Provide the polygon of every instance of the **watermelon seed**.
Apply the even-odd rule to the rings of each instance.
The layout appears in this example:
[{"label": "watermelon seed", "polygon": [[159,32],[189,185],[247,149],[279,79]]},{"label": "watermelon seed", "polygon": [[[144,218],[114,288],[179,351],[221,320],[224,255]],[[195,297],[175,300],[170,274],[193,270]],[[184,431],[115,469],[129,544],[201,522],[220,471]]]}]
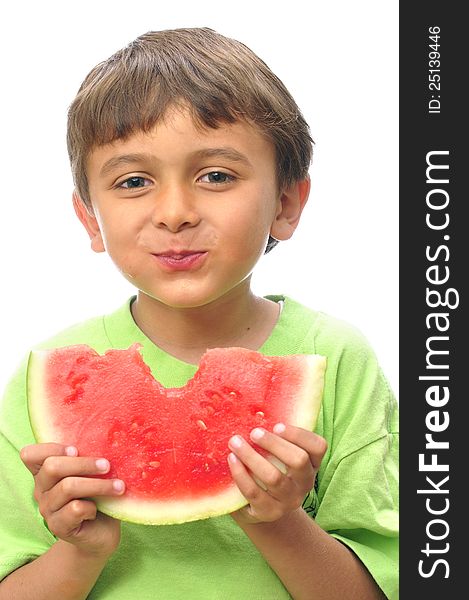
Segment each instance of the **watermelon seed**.
[{"label": "watermelon seed", "polygon": [[207,426],[203,420],[200,419],[196,421],[197,425],[203,430],[207,430]]},{"label": "watermelon seed", "polygon": [[229,400],[225,400],[222,405],[222,408],[227,412],[231,411],[233,408],[233,402]]},{"label": "watermelon seed", "polygon": [[72,392],[68,395],[69,396],[64,397],[63,403],[66,404],[71,404],[77,401],[78,397],[76,390]]},{"label": "watermelon seed", "polygon": [[260,411],[257,411],[256,414],[257,415],[261,417],[262,419],[265,415],[264,412]]},{"label": "watermelon seed", "polygon": [[205,463],[208,467],[209,464],[216,465],[220,462],[215,458],[214,457],[212,452],[211,452],[207,454],[207,457],[209,460],[209,462]]},{"label": "watermelon seed", "polygon": [[122,431],[120,429],[112,431],[108,434],[108,439],[112,446],[115,447],[119,446],[122,440],[123,435]]},{"label": "watermelon seed", "polygon": [[144,471],[141,472],[141,477],[142,479],[146,479],[148,475],[146,475],[148,474]]},{"label": "watermelon seed", "polygon": [[159,467],[161,463],[158,461],[152,461],[148,464],[152,467],[155,468]]},{"label": "watermelon seed", "polygon": [[222,392],[226,395],[233,399],[234,398],[236,398],[237,399],[242,397],[242,394],[238,391],[226,386],[225,385],[222,389]]},{"label": "watermelon seed", "polygon": [[73,371],[67,375],[65,379],[68,384],[72,387],[76,387],[80,384],[84,383],[89,379],[89,375],[85,373],[76,373]]}]

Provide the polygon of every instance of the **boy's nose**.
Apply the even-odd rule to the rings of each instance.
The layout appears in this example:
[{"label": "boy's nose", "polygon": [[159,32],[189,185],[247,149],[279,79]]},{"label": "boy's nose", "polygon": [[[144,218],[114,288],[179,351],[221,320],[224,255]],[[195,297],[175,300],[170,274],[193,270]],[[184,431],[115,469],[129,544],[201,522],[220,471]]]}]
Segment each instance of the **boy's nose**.
[{"label": "boy's nose", "polygon": [[164,190],[160,190],[156,199],[152,214],[152,222],[155,227],[162,227],[174,233],[196,225],[200,222],[200,217],[195,209],[193,199],[189,191],[174,187]]}]

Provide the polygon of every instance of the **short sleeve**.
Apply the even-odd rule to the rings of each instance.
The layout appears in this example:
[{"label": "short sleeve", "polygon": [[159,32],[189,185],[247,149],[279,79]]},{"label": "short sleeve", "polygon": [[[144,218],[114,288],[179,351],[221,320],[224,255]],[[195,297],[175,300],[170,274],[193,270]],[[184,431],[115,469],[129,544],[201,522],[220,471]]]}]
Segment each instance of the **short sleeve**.
[{"label": "short sleeve", "polygon": [[390,434],[373,442],[341,460],[322,499],[316,517],[317,522],[332,535],[345,544],[357,555],[370,572],[389,600],[398,600],[398,503],[397,472],[398,434]]},{"label": "short sleeve", "polygon": [[318,475],[317,496],[313,515],[320,526],[348,547],[359,557],[388,599],[398,600],[398,528],[399,524],[398,465],[399,454],[398,405],[372,350],[363,336],[355,330],[332,320],[318,337],[316,351],[327,356],[326,382],[322,410],[321,433],[328,442],[328,450]]},{"label": "short sleeve", "polygon": [[7,387],[0,406],[0,580],[24,564],[33,560],[42,554],[54,543],[55,539],[45,525],[33,497],[33,478],[20,459],[19,452],[23,446],[35,442],[29,424],[26,403],[26,369],[24,365]]}]

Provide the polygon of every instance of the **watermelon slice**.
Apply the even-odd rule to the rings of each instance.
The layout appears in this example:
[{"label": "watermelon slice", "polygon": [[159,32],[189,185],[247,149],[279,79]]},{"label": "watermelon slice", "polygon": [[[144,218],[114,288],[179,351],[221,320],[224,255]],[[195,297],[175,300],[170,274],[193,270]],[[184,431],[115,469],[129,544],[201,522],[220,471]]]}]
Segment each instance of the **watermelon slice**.
[{"label": "watermelon slice", "polygon": [[112,468],[104,477],[118,477],[126,483],[126,491],[122,497],[96,498],[97,506],[102,512],[122,520],[148,524],[180,523],[228,513],[248,504],[231,478],[227,462],[229,438],[237,433],[249,440],[249,433],[255,426],[270,429],[279,421],[311,429],[315,426],[322,396],[325,358],[318,355],[298,355],[270,357],[242,348],[211,349],[205,353],[193,378],[182,388],[164,388],[152,375],[136,344],[125,350],[110,349],[102,356],[87,345],[31,352],[28,371],[28,397],[31,426],[38,442],[55,442],[76,446],[81,456],[106,457]]}]

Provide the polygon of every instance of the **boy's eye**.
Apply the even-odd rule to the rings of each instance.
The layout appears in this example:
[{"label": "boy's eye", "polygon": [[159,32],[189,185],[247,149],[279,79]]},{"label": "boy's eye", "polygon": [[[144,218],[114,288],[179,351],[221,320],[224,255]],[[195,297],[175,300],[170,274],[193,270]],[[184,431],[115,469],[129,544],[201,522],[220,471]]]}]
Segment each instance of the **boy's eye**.
[{"label": "boy's eye", "polygon": [[199,178],[199,182],[200,181],[204,183],[221,184],[225,184],[234,181],[235,177],[223,172],[218,171],[214,171],[205,174]]},{"label": "boy's eye", "polygon": [[118,184],[118,187],[126,189],[133,189],[145,187],[152,183],[144,177],[140,176],[135,176],[129,178],[122,182]]}]

